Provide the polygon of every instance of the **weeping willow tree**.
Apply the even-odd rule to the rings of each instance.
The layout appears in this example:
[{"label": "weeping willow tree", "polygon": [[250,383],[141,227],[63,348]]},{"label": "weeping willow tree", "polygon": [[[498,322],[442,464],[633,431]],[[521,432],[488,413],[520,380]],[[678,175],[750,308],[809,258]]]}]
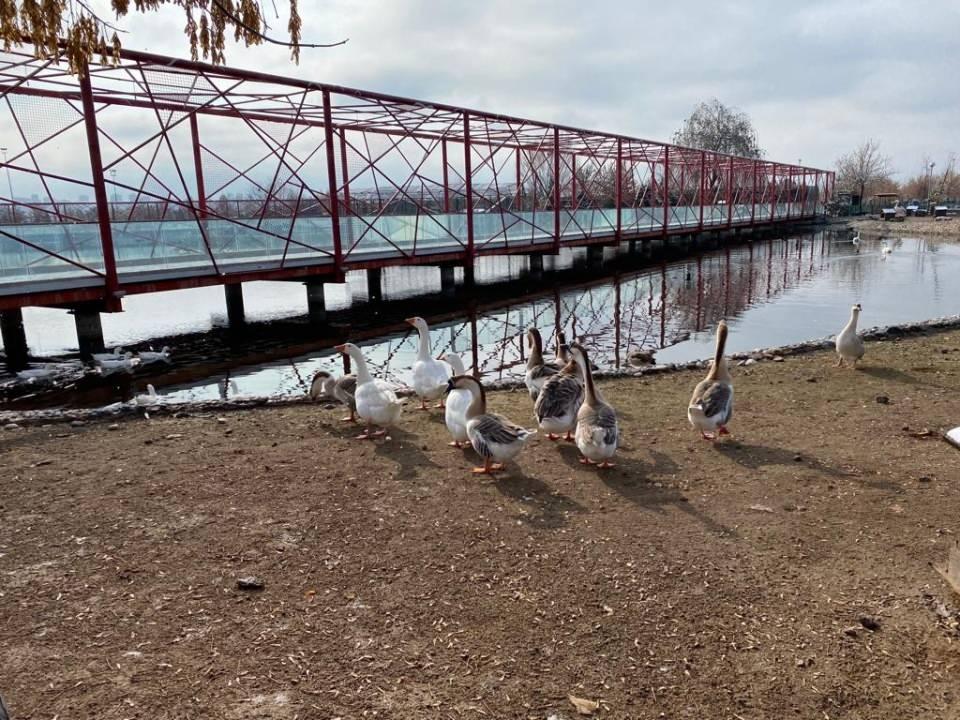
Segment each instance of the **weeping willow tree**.
[{"label": "weeping willow tree", "polygon": [[[72,73],[82,73],[88,61],[98,58],[102,63],[118,63],[122,44],[120,36],[124,31],[116,25],[100,17],[85,0],[0,0],[0,33],[5,51],[24,45],[32,45],[35,55],[44,58],[58,58],[64,55]],[[301,38],[301,22],[297,0],[289,0],[289,12],[286,37],[281,39],[271,36],[260,0],[132,0],[111,0],[111,7],[118,22],[131,13],[155,12],[168,5],[179,6],[186,16],[184,30],[193,60],[202,58],[216,64],[225,63],[225,46],[228,35],[248,47],[265,43],[289,47],[292,61],[298,62],[301,48],[331,47],[343,44],[346,40],[330,44],[302,43]]]}]

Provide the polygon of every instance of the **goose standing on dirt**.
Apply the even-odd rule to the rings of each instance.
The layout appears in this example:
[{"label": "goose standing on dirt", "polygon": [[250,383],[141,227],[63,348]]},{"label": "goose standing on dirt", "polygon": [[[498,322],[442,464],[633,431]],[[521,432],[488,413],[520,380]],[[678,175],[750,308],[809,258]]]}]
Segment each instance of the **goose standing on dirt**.
[{"label": "goose standing on dirt", "polygon": [[[402,404],[398,399],[392,386],[383,380],[375,379],[370,375],[365,359],[360,349],[352,343],[347,343],[334,347],[339,352],[348,355],[356,366],[356,379],[355,396],[356,413],[367,425],[366,431],[355,439],[369,439],[386,434],[388,428],[397,424],[402,411]],[[374,432],[374,426],[379,426],[381,430]]]},{"label": "goose standing on dirt", "polygon": [[323,396],[331,397],[343,404],[349,409],[350,415],[341,421],[356,423],[356,402],[355,397],[357,378],[355,374],[346,374],[337,379],[329,372],[322,370],[314,374],[308,394],[311,399],[316,400]]},{"label": "goose standing on dirt", "polygon": [[[561,365],[554,363],[546,363],[543,358],[542,336],[537,328],[531,326],[526,333],[529,351],[524,381],[531,398],[536,400],[546,380],[560,370]],[[563,334],[558,332],[558,354],[560,353],[559,344]]]},{"label": "goose standing on dirt", "polygon": [[614,463],[610,462],[617,449],[619,432],[617,415],[613,407],[607,403],[596,388],[587,352],[581,345],[574,343],[571,347],[574,360],[579,366],[585,380],[585,395],[583,403],[578,411],[575,438],[577,446],[583,456],[579,461],[584,464],[595,464],[601,468],[613,467]]},{"label": "goose standing on dirt", "polygon": [[845,360],[851,363],[854,368],[858,360],[862,358],[865,352],[865,346],[862,339],[857,334],[858,321],[862,306],[858,303],[852,307],[849,321],[836,338],[835,346],[838,359],[836,367],[841,367]]},{"label": "goose standing on dirt", "polygon": [[443,407],[443,397],[451,374],[449,365],[439,360],[432,358],[430,354],[429,327],[424,319],[420,317],[411,317],[404,321],[416,328],[419,334],[419,345],[417,359],[412,367],[413,379],[413,389],[420,398],[421,402],[420,410],[428,410],[426,403],[435,400],[439,400],[437,407]]},{"label": "goose standing on dirt", "polygon": [[858,246],[860,242],[860,232],[858,229],[850,242],[855,246]]},{"label": "goose standing on dirt", "polygon": [[447,391],[452,392],[464,389],[471,393],[471,401],[466,411],[466,433],[473,448],[484,460],[484,467],[474,467],[472,473],[481,474],[489,474],[502,469],[504,463],[514,458],[523,448],[529,439],[536,434],[536,430],[528,430],[513,423],[501,415],[487,412],[485,392],[481,383],[473,376],[459,375],[449,379]]},{"label": "goose standing on dirt", "polygon": [[726,427],[732,418],[734,399],[733,387],[724,352],[728,331],[725,321],[720,321],[717,330],[715,355],[709,371],[705,379],[696,386],[688,406],[688,418],[692,426],[701,431],[702,439],[714,441],[721,435],[730,434]]},{"label": "goose standing on dirt", "polygon": [[[468,389],[448,389],[445,405],[445,424],[453,439],[449,445],[459,448],[469,443],[469,437],[467,433],[467,424],[466,413],[473,399],[472,392]],[[466,375],[463,362],[459,355],[452,353],[447,353],[442,357],[452,368],[454,377]]]},{"label": "goose standing on dirt", "polygon": [[892,253],[892,249],[884,238],[881,241],[881,254],[885,257],[891,253]]},{"label": "goose standing on dirt", "polygon": [[565,439],[572,442],[574,439],[572,433],[577,421],[577,414],[584,398],[584,386],[577,363],[573,359],[558,372],[545,381],[535,403],[534,410],[540,429],[546,432],[549,440],[557,440],[560,434],[566,433]]}]

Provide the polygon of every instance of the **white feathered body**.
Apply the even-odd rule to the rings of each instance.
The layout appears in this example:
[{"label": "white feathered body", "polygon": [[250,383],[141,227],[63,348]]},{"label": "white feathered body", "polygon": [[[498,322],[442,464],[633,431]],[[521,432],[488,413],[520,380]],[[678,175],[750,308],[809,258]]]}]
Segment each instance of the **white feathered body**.
[{"label": "white feathered body", "polygon": [[575,435],[576,444],[581,453],[590,460],[597,463],[609,461],[615,454],[617,449],[619,436],[619,428],[616,413],[611,406],[605,403],[594,408],[584,404],[578,414],[578,419]]},{"label": "white feathered body", "polygon": [[435,359],[417,359],[412,368],[413,380],[413,388],[416,394],[424,400],[431,401],[439,399],[446,390],[448,381],[451,376],[450,366],[446,363]]},{"label": "white feathered body", "polygon": [[712,433],[728,423],[732,416],[734,392],[732,384],[720,383],[716,381],[702,381],[707,387],[699,388],[700,400],[692,402],[688,408],[688,420],[692,426],[703,433]]},{"label": "white feathered body", "polygon": [[383,380],[371,379],[370,381],[357,385],[355,395],[356,411],[360,418],[370,423],[383,427],[394,426],[399,420],[402,410],[402,405],[398,399],[392,386]]},{"label": "white feathered body", "polygon": [[453,439],[457,442],[465,442],[469,439],[467,431],[467,421],[465,415],[472,401],[472,395],[469,390],[460,388],[449,391],[445,403],[445,424]]}]

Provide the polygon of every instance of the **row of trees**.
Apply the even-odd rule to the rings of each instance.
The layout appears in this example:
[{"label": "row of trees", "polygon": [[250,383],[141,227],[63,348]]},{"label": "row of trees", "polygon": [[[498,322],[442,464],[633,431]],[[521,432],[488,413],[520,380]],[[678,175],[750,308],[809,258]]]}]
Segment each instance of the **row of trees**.
[{"label": "row of trees", "polygon": [[873,139],[867,139],[851,152],[840,157],[837,161],[836,189],[850,193],[864,201],[874,194],[886,192],[897,192],[904,200],[915,199],[937,202],[960,197],[960,175],[957,171],[957,156],[952,153],[939,165],[928,156],[923,157],[920,172],[899,183],[893,177],[895,173],[890,158],[882,152],[879,142]]}]

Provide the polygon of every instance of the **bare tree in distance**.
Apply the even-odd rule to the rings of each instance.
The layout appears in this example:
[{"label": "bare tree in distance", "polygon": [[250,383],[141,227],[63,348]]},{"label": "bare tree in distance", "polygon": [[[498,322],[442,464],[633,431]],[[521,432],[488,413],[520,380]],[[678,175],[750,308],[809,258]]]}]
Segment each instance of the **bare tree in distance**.
[{"label": "bare tree in distance", "polygon": [[763,157],[763,151],[759,146],[756,132],[748,115],[736,108],[726,106],[714,97],[710,102],[700,102],[673,137],[674,144],[710,151],[753,158]]},{"label": "bare tree in distance", "polygon": [[867,139],[851,152],[840,157],[837,161],[837,187],[859,195],[861,205],[866,191],[877,185],[889,183],[892,172],[889,157],[882,154],[879,142],[873,139]]},{"label": "bare tree in distance", "polygon": [[[118,63],[121,44],[119,34],[127,32],[98,15],[86,0],[8,0],[0,3],[0,35],[5,52],[29,43],[37,57],[59,59],[61,49],[66,57],[70,72],[82,74],[88,62],[98,56],[103,63]],[[331,47],[344,44],[346,40],[330,44],[305,43],[301,41],[301,20],[298,10],[298,0],[290,0],[285,39],[279,39],[270,35],[261,0],[132,0],[110,0],[111,9],[118,20],[132,11],[138,13],[154,12],[165,6],[180,7],[184,13],[186,22],[184,30],[193,60],[201,56],[214,64],[223,64],[225,60],[225,40],[229,34],[247,47],[267,43],[289,48],[293,62],[298,62],[301,48]],[[276,4],[272,8],[276,15]]]}]

